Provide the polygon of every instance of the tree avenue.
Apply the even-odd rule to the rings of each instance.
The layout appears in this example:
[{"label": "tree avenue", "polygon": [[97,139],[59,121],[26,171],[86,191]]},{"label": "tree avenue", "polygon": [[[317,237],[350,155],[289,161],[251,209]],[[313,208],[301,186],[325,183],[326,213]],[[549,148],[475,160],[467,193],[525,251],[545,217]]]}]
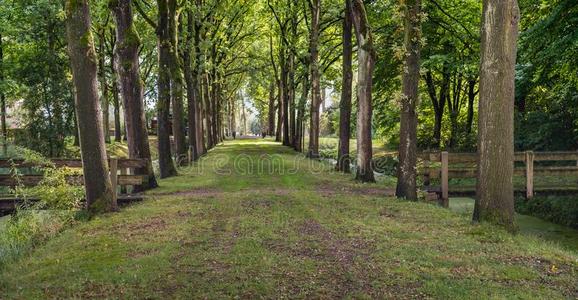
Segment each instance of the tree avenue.
[{"label": "tree avenue", "polygon": [[578,82],[578,0],[149,0],[0,0],[0,171],[0,299],[103,297],[107,298],[355,298],[513,298],[566,299],[578,296]]},{"label": "tree avenue", "polygon": [[381,183],[383,174],[396,177],[395,195],[412,201],[422,199],[423,152],[477,152],[475,221],[487,221],[514,228],[514,151],[575,151],[578,147],[576,103],[577,88],[575,29],[577,8],[572,0],[557,0],[544,4],[538,0],[518,1],[468,0],[457,6],[451,1],[392,0],[382,1],[338,0],[182,0],[146,0],[66,1],[66,8],[49,1],[4,0],[0,9],[0,127],[4,153],[9,156],[11,143],[50,157],[82,157],[85,178],[87,205],[92,211],[115,211],[107,161],[125,147],[123,156],[145,162],[130,175],[144,176],[146,182],[130,190],[137,192],[158,186],[157,179],[178,176],[178,169],[192,163],[226,140],[249,136],[268,137],[314,160],[331,159],[338,172],[351,173],[356,181]]}]

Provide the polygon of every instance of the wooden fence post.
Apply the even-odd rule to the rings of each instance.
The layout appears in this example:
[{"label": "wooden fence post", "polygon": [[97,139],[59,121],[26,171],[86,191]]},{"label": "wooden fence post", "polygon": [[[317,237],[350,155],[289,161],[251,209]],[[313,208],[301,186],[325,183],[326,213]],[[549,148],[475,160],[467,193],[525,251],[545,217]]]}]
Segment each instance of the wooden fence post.
[{"label": "wooden fence post", "polygon": [[447,208],[448,207],[449,207],[449,172],[449,167],[448,152],[444,151],[442,152],[441,153],[441,184],[442,202],[442,206]]},{"label": "wooden fence post", "polygon": [[526,151],[525,154],[526,176],[526,199],[531,199],[533,196],[534,180],[533,175],[534,177],[534,153],[531,151]]},{"label": "wooden fence post", "polygon": [[117,158],[110,158],[109,162],[110,166],[110,178],[112,187],[113,195],[113,203],[117,203],[117,193],[118,177],[117,173],[118,169],[118,162]]}]

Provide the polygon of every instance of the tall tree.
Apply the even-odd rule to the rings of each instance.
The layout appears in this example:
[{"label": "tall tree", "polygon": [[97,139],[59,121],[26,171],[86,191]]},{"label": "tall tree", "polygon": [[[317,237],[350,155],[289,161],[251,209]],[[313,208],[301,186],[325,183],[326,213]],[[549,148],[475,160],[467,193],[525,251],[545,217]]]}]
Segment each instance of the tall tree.
[{"label": "tall tree", "polygon": [[68,48],[75,89],[75,101],[78,124],[86,197],[86,204],[89,211],[95,213],[113,211],[118,209],[113,196],[114,191],[111,184],[109,173],[104,139],[102,129],[99,100],[97,76],[97,60],[91,30],[91,21],[88,0],[66,0],[66,21]]},{"label": "tall tree", "polygon": [[132,0],[118,0],[109,3],[114,15],[116,26],[116,34],[117,44],[115,48],[114,59],[116,63],[119,84],[123,103],[129,153],[129,158],[142,159],[146,160],[146,165],[135,170],[135,175],[143,175],[147,176],[147,183],[137,187],[137,190],[153,188],[157,186],[156,180],[153,169],[146,125],[143,98],[143,90],[140,78],[140,68],[138,52],[141,44],[139,35],[134,26],[132,7]]},{"label": "tall tree", "polygon": [[280,49],[280,66],[281,72],[280,76],[281,84],[281,90],[282,120],[282,144],[286,146],[290,146],[291,144],[290,138],[289,109],[289,87],[288,76],[289,68],[287,56],[287,51],[284,45]]},{"label": "tall tree", "polygon": [[[119,94],[120,90],[118,85],[119,79],[118,77],[116,61],[113,58],[110,65],[112,77],[112,88],[111,90],[112,94],[115,131],[114,134],[114,138],[115,142],[121,142],[122,140],[121,116],[120,111],[120,101]],[[118,46],[115,38],[114,44],[111,48],[115,49]],[[115,54],[111,53],[111,57]]]},{"label": "tall tree", "polygon": [[[179,54],[178,36],[179,32],[178,28],[179,14],[180,8],[176,0],[168,0],[169,14],[168,19],[168,23],[170,39],[170,71],[172,115],[172,126],[175,148],[175,153],[177,157],[186,156],[186,144],[184,120],[183,97],[183,77],[182,66]],[[177,161],[181,161],[181,159],[177,159]]]},{"label": "tall tree", "polygon": [[108,21],[108,17],[106,21],[98,31],[98,36],[99,44],[98,42],[99,63],[98,70],[99,68],[99,73],[101,93],[102,119],[103,119],[103,130],[105,141],[106,143],[110,143],[109,116],[109,112],[108,108],[109,104],[109,86],[107,78],[106,65],[106,57],[105,53],[107,29]]},{"label": "tall tree", "polygon": [[187,28],[185,46],[183,54],[183,62],[187,95],[188,138],[189,144],[189,154],[192,160],[196,160],[199,155],[197,147],[197,103],[199,98],[198,91],[198,84],[197,77],[193,70],[192,61],[194,54],[195,48],[193,44],[195,35],[194,31],[195,23],[193,10],[189,7],[187,10]]},{"label": "tall tree", "polygon": [[274,80],[271,80],[269,91],[268,115],[268,120],[267,135],[272,136],[275,134],[275,85]]},{"label": "tall tree", "polygon": [[516,0],[484,0],[483,7],[481,50],[480,89],[478,129],[478,154],[477,195],[473,217],[474,221],[487,221],[503,225],[512,230],[514,226],[513,169],[514,153],[513,135],[514,115],[514,87],[519,15],[520,14]]},{"label": "tall tree", "polygon": [[411,200],[417,200],[417,187],[416,183],[417,173],[416,167],[417,155],[417,120],[416,107],[418,100],[418,92],[420,64],[421,12],[421,0],[405,0],[404,6],[405,16],[405,34],[404,43],[405,57],[402,75],[402,88],[400,132],[400,141],[398,154],[399,160],[397,172],[397,180],[396,197],[405,198]]},{"label": "tall tree", "polygon": [[305,71],[303,77],[301,87],[301,96],[299,102],[297,106],[296,129],[296,135],[294,141],[294,149],[299,152],[302,152],[304,147],[303,143],[304,131],[305,112],[307,100],[309,93],[310,88],[309,73],[307,69],[307,63],[304,67]]},{"label": "tall tree", "polygon": [[310,0],[311,20],[310,45],[309,44],[310,56],[311,84],[312,92],[310,112],[310,125],[309,144],[307,156],[311,158],[319,158],[319,124],[320,118],[319,113],[319,109],[321,102],[319,60],[319,53],[318,49],[320,28],[321,0]]},{"label": "tall tree", "polygon": [[358,73],[357,96],[358,107],[357,118],[357,162],[356,179],[363,182],[375,182],[372,166],[372,134],[371,130],[372,120],[372,79],[375,62],[375,53],[371,31],[364,4],[362,0],[349,0],[352,10],[351,14],[353,26],[355,30],[358,47]]},{"label": "tall tree", "polygon": [[158,93],[157,108],[158,130],[157,134],[158,140],[160,178],[170,177],[177,174],[171,154],[170,127],[170,112],[171,93],[170,80],[171,48],[171,39],[169,29],[169,13],[168,0],[157,0],[158,10],[158,24],[157,28],[158,42],[158,63],[159,67],[158,82]]},{"label": "tall tree", "polygon": [[336,168],[337,171],[341,171],[346,173],[350,172],[350,155],[349,151],[350,147],[349,143],[351,132],[351,112],[352,90],[352,34],[351,11],[350,0],[345,0],[345,10],[342,27],[343,50],[342,57],[342,87],[340,105],[339,139],[339,141]]}]

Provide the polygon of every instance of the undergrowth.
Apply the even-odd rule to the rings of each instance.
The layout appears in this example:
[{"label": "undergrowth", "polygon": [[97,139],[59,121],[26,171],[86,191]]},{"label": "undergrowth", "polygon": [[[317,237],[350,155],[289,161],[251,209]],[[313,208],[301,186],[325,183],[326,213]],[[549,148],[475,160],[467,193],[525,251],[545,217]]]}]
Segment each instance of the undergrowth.
[{"label": "undergrowth", "polygon": [[22,148],[20,152],[26,162],[42,167],[35,167],[27,173],[42,174],[43,178],[38,185],[31,187],[25,186],[22,180],[23,173],[17,165],[12,165],[10,172],[17,184],[11,191],[14,197],[23,200],[16,208],[15,212],[6,218],[9,218],[0,229],[0,267],[24,254],[38,244],[56,235],[74,221],[75,214],[81,206],[81,202],[84,197],[84,191],[82,187],[72,185],[67,178],[73,175],[78,175],[79,171],[68,168],[58,168],[52,162],[36,152]]}]

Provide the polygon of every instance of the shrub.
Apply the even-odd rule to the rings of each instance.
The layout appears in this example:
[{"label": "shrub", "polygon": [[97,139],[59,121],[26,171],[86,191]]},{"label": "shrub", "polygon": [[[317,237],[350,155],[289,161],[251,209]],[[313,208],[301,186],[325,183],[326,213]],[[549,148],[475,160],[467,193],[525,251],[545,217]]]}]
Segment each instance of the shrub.
[{"label": "shrub", "polygon": [[522,214],[532,215],[555,223],[578,229],[578,196],[536,196],[531,199],[527,200],[521,197],[516,199],[516,210]]},{"label": "shrub", "polygon": [[374,171],[380,173],[391,176],[396,176],[396,172],[398,164],[398,160],[397,156],[391,156],[387,155],[387,156],[374,157],[372,161]]},{"label": "shrub", "polygon": [[[13,165],[10,172],[19,184],[12,191],[13,195],[25,201],[17,207],[15,213],[11,215],[1,230],[0,237],[0,266],[24,253],[39,243],[55,235],[72,222],[84,196],[84,189],[80,186],[72,186],[66,178],[70,175],[76,175],[77,171],[67,168],[58,168],[48,160],[37,153],[23,148],[22,153],[26,162],[30,162],[44,166],[40,168],[35,168],[34,172],[43,174],[43,178],[36,187],[26,187],[22,185],[20,179],[22,175],[21,171]],[[29,201],[35,198],[39,201]]]}]

